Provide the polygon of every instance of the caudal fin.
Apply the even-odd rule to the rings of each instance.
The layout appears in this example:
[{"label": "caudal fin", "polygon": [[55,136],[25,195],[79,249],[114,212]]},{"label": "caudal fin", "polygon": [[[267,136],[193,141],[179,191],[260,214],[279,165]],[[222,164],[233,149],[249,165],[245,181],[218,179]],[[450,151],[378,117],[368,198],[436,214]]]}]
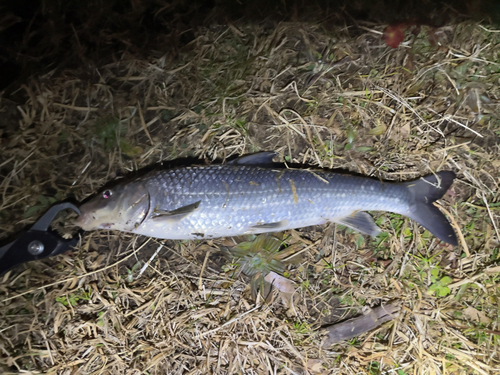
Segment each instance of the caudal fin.
[{"label": "caudal fin", "polygon": [[450,171],[442,171],[437,173],[437,179],[435,175],[430,175],[415,181],[406,183],[414,198],[414,204],[409,217],[414,220],[441,240],[454,246],[458,244],[456,235],[451,225],[443,213],[441,213],[437,207],[433,205],[433,202],[442,197],[452,184],[456,176],[454,172]]}]

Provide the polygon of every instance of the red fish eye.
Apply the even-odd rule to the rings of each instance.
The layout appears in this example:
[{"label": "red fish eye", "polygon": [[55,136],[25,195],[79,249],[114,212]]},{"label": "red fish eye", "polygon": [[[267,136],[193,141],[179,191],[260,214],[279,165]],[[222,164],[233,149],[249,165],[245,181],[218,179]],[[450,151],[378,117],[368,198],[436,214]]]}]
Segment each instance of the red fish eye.
[{"label": "red fish eye", "polygon": [[103,198],[107,199],[111,197],[112,195],[112,191],[110,190],[105,190],[103,193]]}]

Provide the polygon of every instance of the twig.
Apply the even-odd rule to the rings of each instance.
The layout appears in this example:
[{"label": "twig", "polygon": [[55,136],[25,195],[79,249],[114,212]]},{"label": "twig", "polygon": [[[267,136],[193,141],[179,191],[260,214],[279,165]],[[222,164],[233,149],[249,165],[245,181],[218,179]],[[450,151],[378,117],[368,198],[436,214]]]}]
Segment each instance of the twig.
[{"label": "twig", "polygon": [[450,213],[449,211],[448,211],[440,205],[438,203],[434,202],[434,206],[435,205],[447,215],[452,223],[452,225],[457,233],[465,253],[467,257],[470,257],[470,252],[467,244],[460,228],[458,224],[454,218]]},{"label": "twig", "polygon": [[139,279],[142,274],[147,268],[153,260],[158,254],[163,247],[163,244],[160,244],[160,245],[155,252],[141,269],[138,274],[136,278],[137,279]]},{"label": "twig", "polygon": [[483,192],[481,192],[482,196],[484,202],[489,215],[491,220],[494,227],[497,238],[498,239],[500,239],[500,237],[499,232],[497,227],[496,222],[489,207],[489,205],[485,196]]},{"label": "twig", "polygon": [[[209,256],[211,252],[212,251],[208,250],[205,255],[205,257],[202,268],[200,272],[199,281],[199,290],[201,291],[203,288],[203,281],[202,283],[203,274],[205,270],[208,260]],[[205,296],[206,298],[206,295]]]}]

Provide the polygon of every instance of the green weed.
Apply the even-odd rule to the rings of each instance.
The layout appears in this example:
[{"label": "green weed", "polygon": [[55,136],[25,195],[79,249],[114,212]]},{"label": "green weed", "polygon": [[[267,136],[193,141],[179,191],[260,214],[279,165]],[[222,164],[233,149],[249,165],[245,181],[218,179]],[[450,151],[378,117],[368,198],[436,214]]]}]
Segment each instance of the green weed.
[{"label": "green weed", "polygon": [[46,210],[51,206],[57,202],[64,200],[64,194],[61,192],[57,192],[54,197],[47,197],[43,195],[37,195],[37,203],[27,208],[24,214],[24,218],[28,218],[32,216],[37,215]]},{"label": "green weed", "polygon": [[83,289],[82,289],[76,292],[72,293],[68,295],[60,296],[55,298],[56,302],[60,302],[61,303],[65,306],[67,307],[71,305],[71,306],[75,306],[76,305],[78,301],[86,301],[90,300],[92,291],[91,292],[90,286],[87,292]]},{"label": "green weed", "polygon": [[439,278],[439,269],[436,267],[431,270],[431,281],[434,283],[430,285],[428,290],[430,294],[436,294],[436,296],[443,297],[450,293],[450,289],[447,287],[452,281],[451,277],[446,276],[442,278]]},{"label": "green weed", "polygon": [[296,321],[298,322],[294,322],[292,325],[294,329],[297,334],[308,334],[311,332],[311,328],[310,325],[305,322]]},{"label": "green weed", "polygon": [[379,375],[381,371],[380,370],[380,363],[375,361],[373,361],[369,363],[367,370],[370,375]]},{"label": "green weed", "polygon": [[143,151],[141,147],[135,146],[125,137],[127,128],[124,122],[113,116],[109,115],[97,120],[91,128],[89,133],[90,137],[106,151],[110,151],[117,147],[120,147],[122,153],[129,156],[133,156],[140,155]]}]

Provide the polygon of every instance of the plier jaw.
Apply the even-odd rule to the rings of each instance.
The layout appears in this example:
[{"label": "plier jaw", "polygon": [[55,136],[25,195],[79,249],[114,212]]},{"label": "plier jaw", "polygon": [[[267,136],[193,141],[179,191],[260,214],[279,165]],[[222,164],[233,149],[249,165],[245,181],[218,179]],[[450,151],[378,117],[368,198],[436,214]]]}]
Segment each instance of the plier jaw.
[{"label": "plier jaw", "polygon": [[58,213],[63,210],[70,209],[80,214],[79,208],[73,204],[68,202],[53,205],[30,229],[24,231],[14,240],[1,247],[0,248],[0,274],[1,274],[20,264],[57,255],[62,253],[77,245],[80,236],[76,235],[69,239],[65,239],[55,232],[48,229],[50,225]]}]

